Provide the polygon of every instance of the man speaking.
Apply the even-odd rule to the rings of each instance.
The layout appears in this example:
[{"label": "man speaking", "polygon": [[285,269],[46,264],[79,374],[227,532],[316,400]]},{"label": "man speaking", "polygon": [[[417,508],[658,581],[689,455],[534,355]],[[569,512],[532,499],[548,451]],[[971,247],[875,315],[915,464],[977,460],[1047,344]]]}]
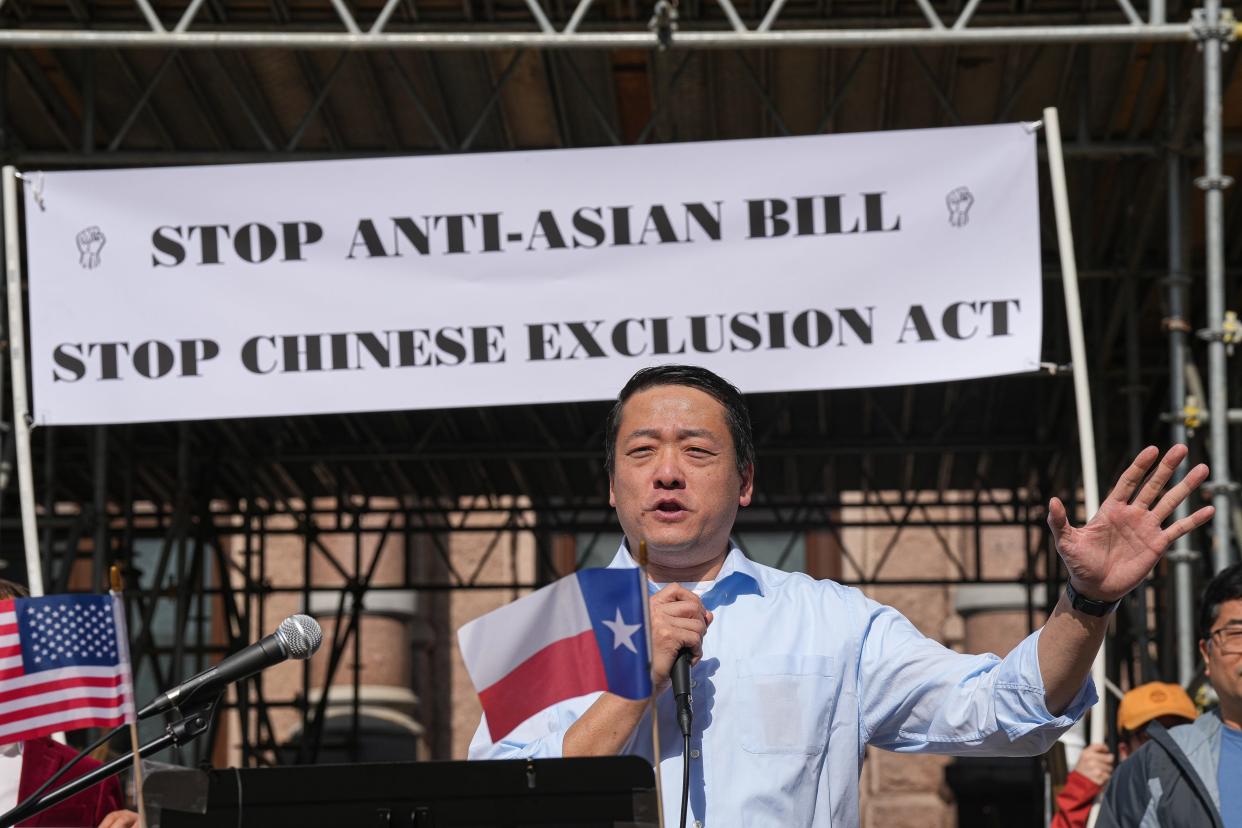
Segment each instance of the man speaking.
[{"label": "man speaking", "polygon": [[[845,826],[858,824],[858,780],[867,743],[891,751],[971,755],[1039,755],[1097,700],[1088,673],[1116,603],[1144,579],[1173,540],[1211,519],[1210,505],[1166,528],[1162,525],[1182,501],[1207,478],[1208,468],[1200,464],[1167,493],[1161,493],[1188,450],[1175,445],[1143,484],[1159,453],[1153,446],[1140,453],[1086,527],[1071,527],[1061,501],[1051,500],[1048,523],[1071,580],[1046,624],[1005,657],[959,654],[921,635],[899,612],[870,600],[857,590],[756,564],[729,542],[737,509],[750,503],[754,485],[754,446],[746,404],[736,388],[707,369],[665,365],[640,371],[623,388],[607,422],[606,457],[611,497],[626,539],[610,567],[634,567],[630,552],[645,540],[650,554],[652,663],[661,737],[658,758],[665,781],[682,778],[682,741],[669,676],[680,649],[692,650],[693,728],[688,755],[690,822],[697,826]],[[495,759],[632,754],[655,760],[646,703],[599,692],[560,703],[534,716],[495,744],[481,725],[470,748],[470,757]],[[680,785],[664,785],[665,813],[679,813]]]}]

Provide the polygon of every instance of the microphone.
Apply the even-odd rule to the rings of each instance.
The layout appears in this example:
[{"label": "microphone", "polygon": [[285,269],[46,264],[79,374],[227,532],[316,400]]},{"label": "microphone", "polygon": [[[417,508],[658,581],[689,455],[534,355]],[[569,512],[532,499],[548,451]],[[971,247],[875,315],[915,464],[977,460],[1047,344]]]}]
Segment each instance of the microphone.
[{"label": "microphone", "polygon": [[682,648],[679,652],[673,663],[671,671],[671,682],[677,710],[678,723],[683,736],[688,738],[691,734],[691,727],[693,715],[692,706],[692,698],[690,686],[690,663],[693,655],[689,648]]},{"label": "microphone", "polygon": [[179,707],[217,695],[229,684],[242,680],[288,659],[305,660],[315,653],[322,643],[322,632],[317,622],[309,616],[300,614],[288,617],[280,625],[276,632],[225,658],[217,664],[163,693],[141,710],[136,717],[143,719],[174,707]]}]

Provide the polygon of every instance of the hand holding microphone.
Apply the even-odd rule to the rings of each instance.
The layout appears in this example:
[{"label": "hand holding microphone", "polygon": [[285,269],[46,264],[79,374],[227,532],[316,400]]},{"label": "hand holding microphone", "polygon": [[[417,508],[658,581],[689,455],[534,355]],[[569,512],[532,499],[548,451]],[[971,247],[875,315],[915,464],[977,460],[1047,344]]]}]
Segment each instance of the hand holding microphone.
[{"label": "hand holding microphone", "polygon": [[706,610],[698,596],[677,584],[669,584],[650,598],[650,614],[652,630],[652,681],[656,692],[661,693],[674,678],[674,664],[682,650],[688,651],[688,657],[684,659],[686,684],[684,691],[688,693],[689,667],[697,663],[702,654],[702,641],[713,614]]},{"label": "hand holding microphone", "polygon": [[690,764],[688,755],[690,751],[693,713],[690,683],[690,669],[702,656],[702,641],[713,614],[706,610],[698,596],[677,584],[671,584],[650,597],[650,609],[652,644],[652,682],[657,694],[662,692],[671,680],[679,728],[684,741],[683,754],[683,770],[680,827],[685,828],[688,810],[688,801]]}]

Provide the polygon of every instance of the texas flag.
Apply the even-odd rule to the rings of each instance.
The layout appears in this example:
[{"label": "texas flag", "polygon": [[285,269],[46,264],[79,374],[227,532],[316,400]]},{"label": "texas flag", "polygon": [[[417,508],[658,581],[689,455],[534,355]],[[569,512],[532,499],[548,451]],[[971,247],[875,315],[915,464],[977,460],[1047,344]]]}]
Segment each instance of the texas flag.
[{"label": "texas flag", "polygon": [[480,698],[492,742],[499,740],[532,715],[560,701],[598,691],[607,691],[629,699],[646,699],[652,692],[643,617],[644,592],[637,569],[584,569],[462,626],[457,635],[466,667]]}]

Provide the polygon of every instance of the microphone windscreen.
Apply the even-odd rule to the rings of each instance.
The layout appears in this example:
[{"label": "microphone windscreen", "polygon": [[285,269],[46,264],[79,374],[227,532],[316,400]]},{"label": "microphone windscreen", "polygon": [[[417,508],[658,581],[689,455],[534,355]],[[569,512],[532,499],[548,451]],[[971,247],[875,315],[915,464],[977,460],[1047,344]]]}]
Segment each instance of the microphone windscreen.
[{"label": "microphone windscreen", "polygon": [[302,614],[288,616],[279,626],[278,632],[288,649],[290,658],[297,660],[306,660],[319,649],[323,638],[320,626],[313,618]]}]

